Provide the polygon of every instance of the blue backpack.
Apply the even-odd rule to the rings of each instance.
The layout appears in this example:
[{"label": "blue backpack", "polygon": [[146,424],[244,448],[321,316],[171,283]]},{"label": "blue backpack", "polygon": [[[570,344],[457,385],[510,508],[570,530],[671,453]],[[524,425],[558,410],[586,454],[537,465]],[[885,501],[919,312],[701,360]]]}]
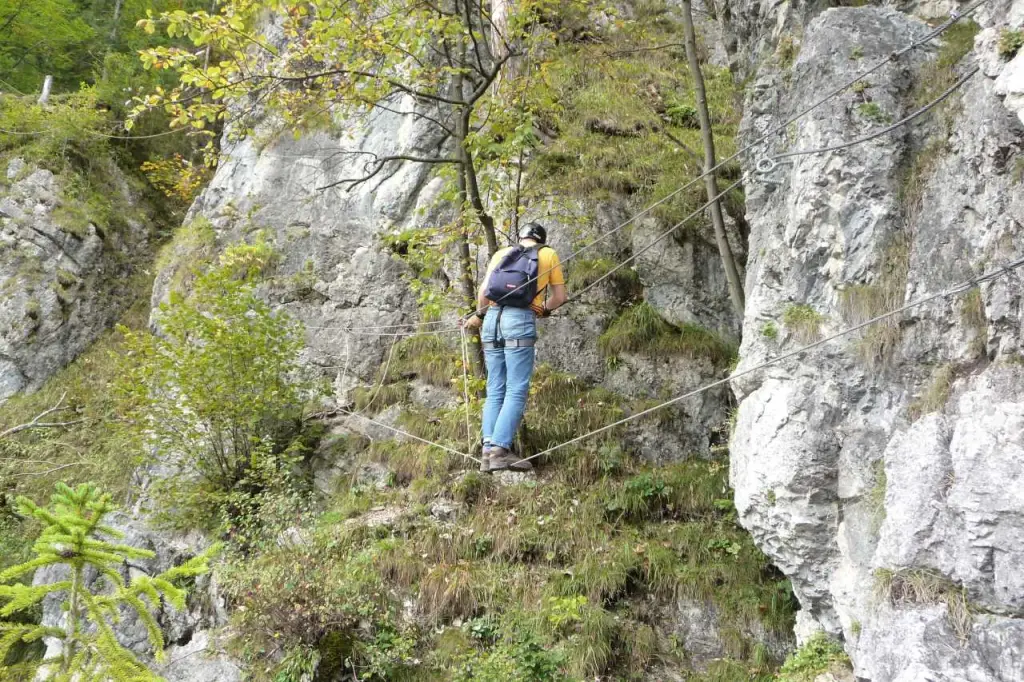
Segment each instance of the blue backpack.
[{"label": "blue backpack", "polygon": [[502,259],[490,274],[485,294],[488,299],[498,305],[519,308],[529,308],[538,293],[539,250],[545,246],[539,245],[530,247],[515,246]]}]

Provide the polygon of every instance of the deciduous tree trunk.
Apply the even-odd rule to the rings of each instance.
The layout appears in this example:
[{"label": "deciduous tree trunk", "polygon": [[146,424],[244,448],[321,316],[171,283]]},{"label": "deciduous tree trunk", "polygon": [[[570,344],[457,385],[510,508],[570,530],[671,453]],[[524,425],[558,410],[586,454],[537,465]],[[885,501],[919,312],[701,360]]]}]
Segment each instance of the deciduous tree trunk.
[{"label": "deciduous tree trunk", "polygon": [[731,300],[735,311],[742,324],[745,304],[743,287],[735,260],[728,241],[720,200],[714,198],[719,194],[716,176],[711,170],[716,165],[713,133],[707,105],[706,93],[702,74],[698,60],[692,14],[691,0],[682,0],[681,4],[684,29],[684,42],[695,91],[696,106],[701,128],[704,151],[704,179],[708,200],[711,201],[710,210],[717,244],[727,279]]},{"label": "deciduous tree trunk", "polygon": [[[469,163],[465,147],[465,141],[469,116],[468,111],[456,111],[456,127],[455,134],[459,167],[457,175],[457,198],[458,244],[461,272],[461,287],[467,310],[474,311],[477,305],[476,284],[473,274],[473,264],[469,241],[469,233],[465,213],[467,202],[467,170]],[[473,342],[474,373],[478,376],[485,376],[482,347],[478,340]],[[453,79],[452,90],[456,95],[455,99],[463,99],[464,81],[461,73],[457,73]],[[466,44],[459,44],[459,52],[464,56]]]}]

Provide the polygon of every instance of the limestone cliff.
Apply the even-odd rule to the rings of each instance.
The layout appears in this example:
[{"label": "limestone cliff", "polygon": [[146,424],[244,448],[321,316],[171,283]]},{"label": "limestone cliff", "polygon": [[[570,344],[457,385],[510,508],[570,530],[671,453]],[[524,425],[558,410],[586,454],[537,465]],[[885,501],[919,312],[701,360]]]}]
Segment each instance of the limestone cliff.
[{"label": "limestone cliff", "polygon": [[[1021,272],[1012,272],[976,290],[934,302],[854,336],[836,340],[792,361],[734,382],[740,406],[732,448],[731,477],[742,522],[790,579],[802,604],[797,635],[821,628],[844,638],[858,676],[876,682],[931,680],[1016,680],[1024,676],[1021,652],[1020,570],[1021,502],[1016,492],[1022,451]],[[913,111],[977,63],[983,67],[953,100],[922,122],[844,151],[793,158],[750,181],[747,207],[752,232],[740,371],[803,344],[997,267],[1024,254],[1023,115],[1017,96],[1024,53],[1008,63],[996,54],[996,35],[1024,23],[1024,3],[999,2],[982,6],[973,17],[982,29],[949,31],[937,45],[915,50],[803,119],[759,151],[759,155],[818,148],[853,139]],[[837,8],[795,17],[786,4],[777,9],[733,8],[732,22],[758,20],[738,61],[775,50],[747,91],[745,125],[750,138],[808,105],[832,88],[930,30],[923,21],[887,8]]]}]

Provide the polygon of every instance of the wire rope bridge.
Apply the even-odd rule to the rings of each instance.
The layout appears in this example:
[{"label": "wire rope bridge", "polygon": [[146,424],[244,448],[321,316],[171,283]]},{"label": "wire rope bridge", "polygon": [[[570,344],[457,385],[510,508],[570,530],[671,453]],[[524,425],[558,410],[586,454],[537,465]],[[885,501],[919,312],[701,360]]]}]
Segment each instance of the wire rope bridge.
[{"label": "wire rope bridge", "polygon": [[[796,357],[808,351],[935,300],[950,298],[985,283],[1004,277],[1024,265],[1024,257],[986,273],[958,283],[944,290],[921,297],[870,319],[705,385],[521,459],[516,464],[536,459],[601,434],[732,381]],[[748,154],[827,102],[840,95],[859,81],[906,54],[931,42],[955,24],[972,14],[990,0],[980,0],[966,10],[837,87],[730,156],[572,253],[561,262],[566,264],[588,249],[614,235],[732,161]],[[460,327],[444,327],[444,321],[363,327],[310,327],[317,329],[333,329],[346,333],[345,371],[347,375],[350,334],[393,338],[381,382],[385,381],[397,341],[401,338],[423,335],[461,334],[467,428],[470,443],[467,449],[473,450],[470,426],[467,368],[468,364],[467,333]],[[763,175],[774,170],[783,159],[828,153],[856,146],[889,134],[929,112],[966,84],[980,70],[975,66],[935,99],[891,125],[850,141],[821,148],[790,151],[760,158],[753,165],[756,173]],[[648,251],[744,182],[741,177],[677,223],[658,234],[655,238],[594,281],[570,297],[569,302],[576,300]],[[428,440],[371,418],[359,411],[340,409],[339,413],[359,418],[396,434],[476,462],[480,461],[470,454],[446,445]],[[505,295],[511,295],[534,280]]]}]

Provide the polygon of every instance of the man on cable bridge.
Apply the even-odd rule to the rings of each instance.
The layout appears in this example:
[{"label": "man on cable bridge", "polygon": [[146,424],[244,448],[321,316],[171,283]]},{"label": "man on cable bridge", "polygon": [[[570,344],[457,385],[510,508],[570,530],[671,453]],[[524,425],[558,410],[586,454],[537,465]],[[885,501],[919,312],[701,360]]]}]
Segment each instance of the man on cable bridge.
[{"label": "man on cable bridge", "polygon": [[486,399],[483,410],[481,471],[498,471],[506,469],[529,470],[533,466],[512,451],[512,444],[524,412],[535,362],[536,317],[546,317],[567,301],[564,277],[556,251],[546,245],[546,229],[538,223],[528,223],[519,230],[519,244],[499,250],[492,258],[478,294],[478,311],[465,324],[470,330],[480,328],[487,374]]}]

